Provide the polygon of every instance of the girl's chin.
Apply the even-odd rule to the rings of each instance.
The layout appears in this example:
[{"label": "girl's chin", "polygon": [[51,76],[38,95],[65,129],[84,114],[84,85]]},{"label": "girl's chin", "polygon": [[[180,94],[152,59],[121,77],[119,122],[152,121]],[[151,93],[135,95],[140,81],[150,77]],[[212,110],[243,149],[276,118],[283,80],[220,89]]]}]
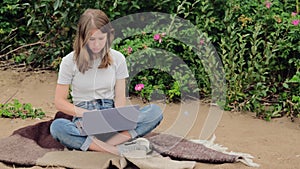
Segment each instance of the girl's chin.
[{"label": "girl's chin", "polygon": [[99,54],[101,50],[92,50],[93,54]]}]

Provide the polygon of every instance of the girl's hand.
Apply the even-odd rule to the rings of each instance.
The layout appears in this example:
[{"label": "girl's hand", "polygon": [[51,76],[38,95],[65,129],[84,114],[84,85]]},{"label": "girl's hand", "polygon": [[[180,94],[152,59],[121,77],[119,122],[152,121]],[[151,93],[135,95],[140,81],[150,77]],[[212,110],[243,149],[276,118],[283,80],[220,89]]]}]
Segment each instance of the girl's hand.
[{"label": "girl's hand", "polygon": [[74,105],[75,109],[76,110],[74,110],[76,115],[74,116],[79,117],[83,117],[83,113],[85,112],[92,111],[90,110],[85,109],[75,106]]}]

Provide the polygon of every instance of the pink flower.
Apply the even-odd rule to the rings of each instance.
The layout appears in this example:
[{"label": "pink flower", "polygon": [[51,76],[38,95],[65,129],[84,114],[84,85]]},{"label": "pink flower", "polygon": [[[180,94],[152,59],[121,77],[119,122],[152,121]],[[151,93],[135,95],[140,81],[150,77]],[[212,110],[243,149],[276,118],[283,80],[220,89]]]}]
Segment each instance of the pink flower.
[{"label": "pink flower", "polygon": [[136,92],[137,91],[141,91],[144,87],[144,84],[137,84],[135,87]]},{"label": "pink flower", "polygon": [[162,42],[162,38],[160,38],[159,41],[160,44]]},{"label": "pink flower", "polygon": [[291,13],[292,17],[293,17],[297,15],[297,12],[293,12]]},{"label": "pink flower", "polygon": [[155,34],[154,36],[154,40],[157,41],[160,39],[161,39],[160,34]]},{"label": "pink flower", "polygon": [[129,46],[127,49],[128,54],[130,54],[131,53],[133,49]]},{"label": "pink flower", "polygon": [[199,43],[201,45],[203,45],[205,43],[204,39],[201,39]]},{"label": "pink flower", "polygon": [[166,35],[166,33],[161,33],[163,34],[155,34],[154,36],[154,40],[159,42],[160,44],[162,41],[162,37]]},{"label": "pink flower", "polygon": [[266,8],[270,9],[269,8],[271,7],[272,3],[268,1],[266,1],[265,4]]},{"label": "pink flower", "polygon": [[291,23],[296,26],[300,23],[300,20],[296,19],[298,20],[293,20]]}]

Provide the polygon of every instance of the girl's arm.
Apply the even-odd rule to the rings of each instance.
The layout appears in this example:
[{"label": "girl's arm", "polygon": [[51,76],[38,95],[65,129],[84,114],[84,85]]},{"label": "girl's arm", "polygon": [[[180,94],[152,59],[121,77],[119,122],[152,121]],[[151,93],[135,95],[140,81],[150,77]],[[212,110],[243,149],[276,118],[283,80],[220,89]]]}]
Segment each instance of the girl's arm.
[{"label": "girl's arm", "polygon": [[115,100],[114,98],[115,103],[115,107],[121,107],[126,105],[126,95],[125,90],[126,84],[125,79],[118,79],[116,80],[115,89]]},{"label": "girl's arm", "polygon": [[69,85],[57,84],[55,94],[55,101],[54,99],[55,106],[57,110],[69,115],[73,116],[82,117],[83,113],[84,112],[88,110],[81,108],[77,107],[68,101],[69,87]]}]

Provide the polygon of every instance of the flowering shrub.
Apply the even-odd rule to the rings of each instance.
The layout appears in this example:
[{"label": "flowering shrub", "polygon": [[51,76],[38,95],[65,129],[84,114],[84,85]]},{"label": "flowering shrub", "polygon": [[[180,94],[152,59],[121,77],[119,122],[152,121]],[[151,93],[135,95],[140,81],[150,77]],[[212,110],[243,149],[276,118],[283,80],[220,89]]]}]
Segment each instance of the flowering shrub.
[{"label": "flowering shrub", "polygon": [[[199,9],[211,14],[210,11],[217,11],[220,15],[208,15],[204,16],[194,13],[198,19],[194,22],[199,23],[198,28],[204,32],[209,32],[208,37],[214,45],[219,55],[222,59],[228,85],[225,109],[242,111],[243,110],[256,112],[257,116],[269,120],[274,117],[279,117],[294,110],[286,104],[287,100],[292,101],[293,94],[286,92],[287,88],[283,87],[285,80],[291,78],[299,69],[300,38],[299,29],[299,11],[296,11],[295,4],[291,1],[284,3],[277,0],[268,0],[263,2],[253,1],[229,1],[225,4],[220,2],[214,8],[208,5],[198,4]],[[161,48],[180,55],[181,57],[195,73],[198,84],[193,88],[197,88],[201,96],[208,97],[211,91],[211,88],[208,76],[203,68],[202,61],[195,59],[193,51],[183,44],[169,37],[165,34],[165,30],[153,30],[157,32],[150,34],[145,34],[141,29],[141,34],[126,40],[120,45],[117,45],[117,49],[123,50],[127,57],[130,56],[125,51],[130,47],[135,52],[142,51],[151,48]],[[146,70],[140,73],[134,78],[132,83],[143,83],[148,89],[143,91],[145,99],[151,99],[151,93],[156,90],[162,91],[168,101],[171,101],[177,98],[181,98],[183,91],[182,86],[189,86],[188,81],[191,77],[184,77],[185,73],[179,73],[184,82],[178,82],[171,77],[157,70]],[[199,47],[206,43],[205,37],[199,40]],[[147,64],[147,60],[142,61],[136,61],[140,64]],[[288,89],[295,91],[290,84]],[[210,26],[206,27],[200,23],[205,23]],[[212,32],[222,32],[222,35],[218,34]],[[292,114],[297,117],[298,112]],[[218,11],[217,6],[222,4]],[[147,54],[154,55],[154,53],[148,52]]]},{"label": "flowering shrub", "polygon": [[[176,53],[182,57],[184,52],[186,52],[185,61],[190,62],[194,62],[194,57],[190,57],[195,54],[193,52],[187,53],[186,51],[174,51],[175,40],[167,36],[165,32],[155,32],[150,34],[146,34],[141,31],[141,34],[135,36],[130,39],[126,39],[123,43],[117,44],[113,47],[116,49],[123,52],[126,57],[130,59],[127,63],[129,68],[129,72],[135,72],[134,67],[132,66],[143,67],[150,67],[138,73],[137,75],[131,74],[130,77],[132,77],[130,84],[138,84],[136,85],[130,85],[129,88],[130,93],[138,95],[145,101],[149,101],[153,99],[163,99],[170,102],[180,99],[185,99],[182,94],[185,93],[196,93],[198,86],[195,82],[193,85],[190,81],[191,81],[191,75],[182,71],[187,68],[179,67],[183,65],[174,65],[174,63],[168,63],[168,59],[166,54],[161,53],[158,49],[162,49],[168,51],[172,53]],[[203,69],[203,66],[198,66],[194,69]],[[133,52],[128,53],[128,49],[132,49]],[[163,54],[165,58],[161,57],[156,57]],[[182,47],[180,43],[178,43],[178,47]],[[173,47],[169,47],[171,43]],[[151,57],[155,57],[155,59],[151,59]],[[163,67],[157,66],[161,64]],[[180,78],[180,82],[176,81]],[[168,58],[172,60],[171,56]],[[139,54],[135,55],[135,52]]]},{"label": "flowering shrub", "polygon": [[[299,10],[295,5],[299,6],[298,1],[289,1],[283,2],[276,0],[266,0],[263,4],[256,1],[245,1],[228,4],[227,11],[225,17],[225,30],[219,47],[221,50],[219,53],[222,58],[226,72],[229,85],[228,96],[228,109],[244,110],[256,112],[257,116],[270,120],[273,117],[279,117],[288,112],[292,111],[286,101],[292,99],[291,93],[287,93],[283,85],[284,81],[292,76],[299,70],[299,63],[300,43],[299,24],[297,20],[299,20]],[[289,91],[294,91],[291,87]]]}]

